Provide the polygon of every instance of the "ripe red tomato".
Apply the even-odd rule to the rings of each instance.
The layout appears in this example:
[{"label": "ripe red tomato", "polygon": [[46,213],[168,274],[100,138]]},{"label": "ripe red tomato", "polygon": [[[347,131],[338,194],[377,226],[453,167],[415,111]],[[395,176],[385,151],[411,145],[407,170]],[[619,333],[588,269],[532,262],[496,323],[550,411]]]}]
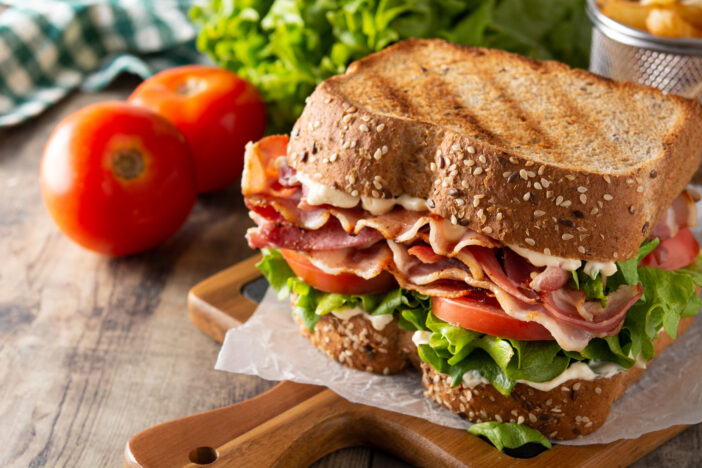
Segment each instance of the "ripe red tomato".
[{"label": "ripe red tomato", "polygon": [[182,225],[192,208],[197,195],[193,160],[183,136],[176,127],[159,115],[145,109],[118,102],[106,102],[91,105],[72,114],[61,122],[48,140],[41,162],[40,179],[43,200],[49,212],[61,230],[74,241],[89,249],[109,255],[126,255],[147,249],[160,243],[172,234]]},{"label": "ripe red tomato", "polygon": [[432,297],[432,313],[442,320],[461,327],[467,329],[495,336],[519,340],[553,340],[552,336],[548,330],[538,323],[522,321],[509,316],[496,304],[487,304],[471,298],[453,298]]},{"label": "ripe red tomato", "polygon": [[686,266],[692,263],[698,257],[700,248],[689,228],[683,228],[673,237],[662,241],[654,250],[642,260],[641,264],[668,270],[675,270]]},{"label": "ripe red tomato", "polygon": [[294,273],[308,284],[317,289],[325,292],[352,295],[374,294],[384,292],[397,287],[397,284],[390,273],[384,272],[373,278],[368,280],[352,274],[344,273],[337,275],[327,274],[315,266],[303,255],[294,251],[285,249],[280,249],[281,253]]},{"label": "ripe red tomato", "polygon": [[141,83],[128,99],[130,103],[148,108],[167,118],[183,133],[190,147],[196,163],[197,184],[199,192],[209,192],[223,188],[235,181],[241,176],[245,146],[250,141],[256,141],[263,136],[266,124],[265,107],[256,87],[229,71],[215,67],[196,65],[171,68],[158,74]]}]

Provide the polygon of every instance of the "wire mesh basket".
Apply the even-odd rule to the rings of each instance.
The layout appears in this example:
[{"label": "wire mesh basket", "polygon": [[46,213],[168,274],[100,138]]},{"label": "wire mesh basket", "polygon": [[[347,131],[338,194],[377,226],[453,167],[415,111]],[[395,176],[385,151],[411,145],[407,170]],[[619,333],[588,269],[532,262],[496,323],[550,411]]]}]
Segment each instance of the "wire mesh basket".
[{"label": "wire mesh basket", "polygon": [[596,4],[595,0],[588,0],[588,13],[594,25],[592,39],[590,66],[590,71],[613,79],[630,81],[658,88],[665,92],[698,99],[702,103],[702,39],[673,39],[654,36],[646,32],[625,26],[603,15]]}]

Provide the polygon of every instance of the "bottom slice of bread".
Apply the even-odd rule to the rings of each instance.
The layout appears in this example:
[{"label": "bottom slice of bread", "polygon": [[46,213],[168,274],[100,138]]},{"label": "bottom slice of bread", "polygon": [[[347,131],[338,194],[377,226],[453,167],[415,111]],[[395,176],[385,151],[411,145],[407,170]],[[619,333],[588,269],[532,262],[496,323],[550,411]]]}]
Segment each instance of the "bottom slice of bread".
[{"label": "bottom slice of bread", "polygon": [[[612,405],[646,370],[637,366],[608,378],[600,378],[589,380],[576,379],[567,381],[550,391],[542,391],[521,383],[516,384],[509,396],[502,395],[490,384],[482,384],[470,387],[463,384],[451,388],[449,375],[438,373],[430,364],[422,362],[423,382],[426,388],[424,395],[452,411],[474,422],[494,421],[523,423],[539,431],[551,439],[566,440],[594,432],[606,421]],[[666,333],[662,332],[654,342],[656,357],[674,341]],[[691,317],[682,320],[678,329],[678,337],[688,329],[692,322]]]},{"label": "bottom slice of bread", "polygon": [[[330,314],[320,317],[312,333],[307,329],[298,315],[293,314],[301,333],[328,356],[350,368],[384,374],[398,373],[408,365],[410,353],[417,354],[416,350],[409,347],[407,343],[406,335],[412,333],[399,329],[397,318],[380,330],[376,330],[370,321],[362,315],[357,315],[345,320]],[[409,344],[414,346],[410,337]]]}]

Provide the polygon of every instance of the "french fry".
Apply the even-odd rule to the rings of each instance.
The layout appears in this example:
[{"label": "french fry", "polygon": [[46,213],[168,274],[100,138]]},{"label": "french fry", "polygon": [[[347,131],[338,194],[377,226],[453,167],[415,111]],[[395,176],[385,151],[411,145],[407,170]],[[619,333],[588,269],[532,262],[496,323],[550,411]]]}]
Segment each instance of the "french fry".
[{"label": "french fry", "polygon": [[698,29],[702,29],[702,7],[698,6],[687,5],[681,4],[675,4],[675,11],[687,22],[693,25]]},{"label": "french fry", "polygon": [[649,14],[646,20],[646,28],[652,34],[664,37],[675,38],[702,38],[702,30],[697,29],[691,24],[686,21],[673,9],[662,9],[654,8]]},{"label": "french fry", "polygon": [[630,27],[643,30],[647,30],[646,22],[650,12],[654,9],[654,7],[643,5],[625,0],[611,0],[602,10],[603,14],[616,21]]}]

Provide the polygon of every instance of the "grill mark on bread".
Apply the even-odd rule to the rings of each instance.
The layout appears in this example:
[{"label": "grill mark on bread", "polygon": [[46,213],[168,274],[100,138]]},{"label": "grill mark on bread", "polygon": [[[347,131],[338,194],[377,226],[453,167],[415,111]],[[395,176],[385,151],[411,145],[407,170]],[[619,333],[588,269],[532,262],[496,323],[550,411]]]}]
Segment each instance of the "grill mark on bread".
[{"label": "grill mark on bread", "polygon": [[379,74],[370,77],[370,86],[373,86],[380,91],[384,98],[393,102],[397,103],[397,104],[403,112],[410,114],[419,112],[412,106],[410,101],[406,98],[402,92],[397,90],[383,77]]}]

